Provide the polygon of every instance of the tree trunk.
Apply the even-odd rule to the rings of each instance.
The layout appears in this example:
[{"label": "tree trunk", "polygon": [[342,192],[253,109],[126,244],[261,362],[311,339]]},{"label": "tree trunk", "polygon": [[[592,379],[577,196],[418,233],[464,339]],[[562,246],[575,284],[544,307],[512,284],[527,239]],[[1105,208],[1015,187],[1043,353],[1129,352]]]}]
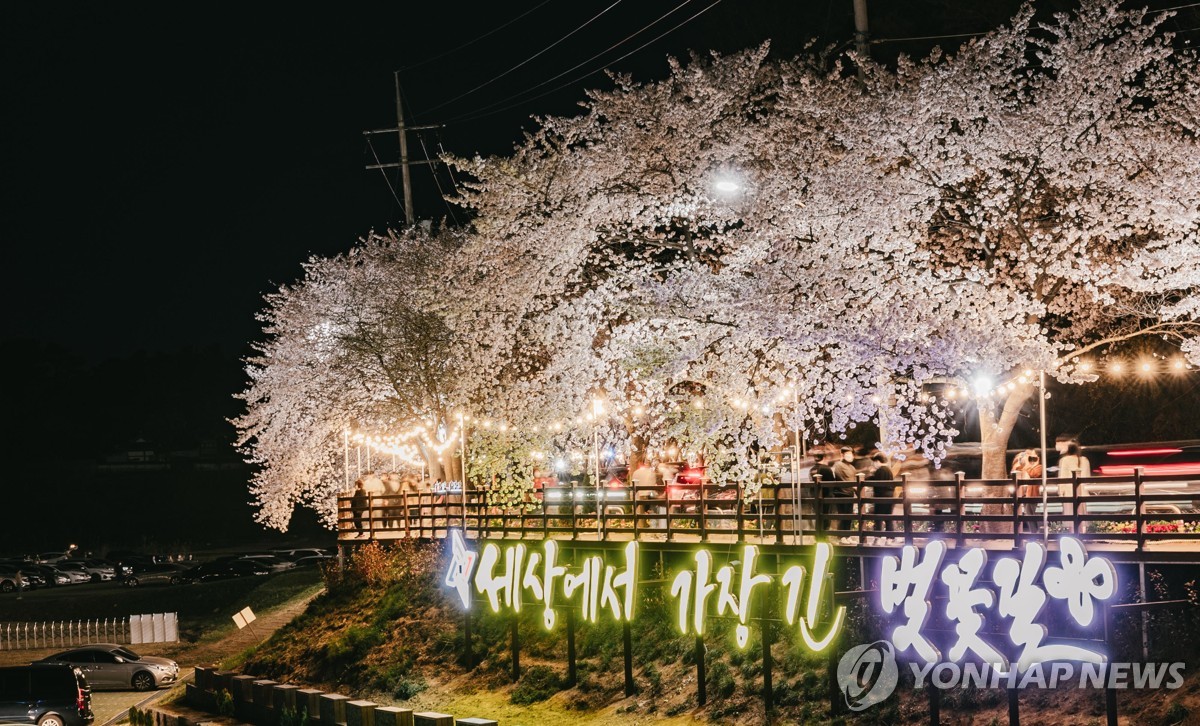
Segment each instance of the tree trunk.
[{"label": "tree trunk", "polygon": [[[1018,386],[1005,397],[998,419],[994,405],[987,401],[980,401],[978,407],[981,435],[982,479],[995,481],[1008,479],[1006,454],[1010,437],[1020,411],[1032,394],[1034,387],[1026,384]],[[985,533],[1010,533],[1012,526],[1009,521],[983,522],[980,530]],[[987,504],[982,507],[982,514],[991,516],[1011,514],[1011,505]],[[1009,495],[1008,484],[985,487],[985,497],[1005,497]]]},{"label": "tree trunk", "polygon": [[646,453],[645,449],[646,445],[644,436],[634,431],[634,421],[627,419],[625,423],[627,433],[629,436],[629,445],[628,468],[630,478],[640,465],[646,458]]}]

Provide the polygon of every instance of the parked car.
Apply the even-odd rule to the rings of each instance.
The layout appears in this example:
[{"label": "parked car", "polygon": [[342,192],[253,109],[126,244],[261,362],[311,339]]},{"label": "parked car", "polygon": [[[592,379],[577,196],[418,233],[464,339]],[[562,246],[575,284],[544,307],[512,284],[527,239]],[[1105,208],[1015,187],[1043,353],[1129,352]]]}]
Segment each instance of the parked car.
[{"label": "parked car", "polygon": [[243,555],[238,559],[255,561],[267,566],[271,572],[278,572],[294,568],[296,564],[292,561],[272,554],[255,553]]},{"label": "parked car", "polygon": [[78,584],[89,583],[92,579],[90,573],[78,568],[72,566],[73,563],[66,561],[61,561],[52,565],[53,569],[67,576],[70,580],[70,584]]},{"label": "parked car", "polygon": [[27,564],[23,566],[22,572],[36,574],[40,576],[48,587],[61,586],[72,584],[72,578],[67,574],[49,565]]},{"label": "parked car", "polygon": [[82,562],[85,570],[92,574],[94,580],[104,581],[116,578],[116,569],[114,563],[100,559],[89,559]]},{"label": "parked car", "polygon": [[41,665],[32,665],[0,668],[0,723],[26,723],[41,726],[87,726],[93,723],[90,688],[85,676],[78,670],[66,664]]},{"label": "parked car", "polygon": [[19,574],[16,570],[0,569],[0,592],[6,593],[10,593],[22,587],[28,587],[28,583],[25,579],[23,572]]},{"label": "parked car", "polygon": [[304,556],[295,560],[295,564],[296,568],[314,567],[323,565],[331,560],[335,559],[332,555],[324,554],[314,555]]},{"label": "parked car", "polygon": [[100,689],[132,689],[145,691],[172,684],[178,679],[179,667],[175,661],[159,657],[140,655],[125,647],[115,644],[102,643],[85,646],[62,652],[43,659],[40,663],[59,663],[68,664],[82,671],[93,688]]},{"label": "parked car", "polygon": [[321,548],[296,548],[294,549],[288,549],[274,550],[273,554],[278,557],[291,561],[296,562],[303,558],[312,557],[327,557],[331,556],[329,551]]},{"label": "parked car", "polygon": [[186,582],[185,569],[178,565],[167,563],[142,565],[132,567],[130,572],[121,580],[126,587],[136,587],[147,584],[164,584],[177,585]]},{"label": "parked car", "polygon": [[201,582],[247,576],[258,576],[270,574],[271,570],[269,566],[252,559],[223,559],[198,565],[185,572],[184,577],[193,582]]},{"label": "parked car", "polygon": [[114,568],[117,578],[122,579],[130,574],[137,568],[158,564],[154,557],[142,555],[128,555],[113,559],[115,562]]},{"label": "parked car", "polygon": [[64,551],[48,552],[39,554],[35,556],[35,562],[42,564],[54,564],[60,561],[67,559],[70,555],[71,550]]},{"label": "parked car", "polygon": [[[46,581],[41,574],[33,571],[27,563],[20,561],[15,562],[11,561],[0,561],[0,592],[9,592],[16,589],[17,583],[16,577],[19,573],[24,581],[24,589],[31,590],[46,586]],[[5,579],[12,583],[12,590],[6,589],[4,584]]]}]

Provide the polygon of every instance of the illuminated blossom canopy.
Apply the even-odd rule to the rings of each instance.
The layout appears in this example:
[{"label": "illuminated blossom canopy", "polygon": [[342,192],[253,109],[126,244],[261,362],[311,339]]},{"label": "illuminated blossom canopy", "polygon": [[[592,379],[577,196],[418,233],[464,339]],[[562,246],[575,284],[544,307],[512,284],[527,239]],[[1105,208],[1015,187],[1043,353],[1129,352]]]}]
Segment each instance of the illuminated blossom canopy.
[{"label": "illuminated blossom canopy", "polygon": [[[1199,365],[1200,277],[1200,73],[1194,52],[1177,48],[1159,26],[1167,15],[1128,11],[1103,0],[1040,27],[1026,8],[1008,26],[922,60],[901,59],[895,68],[810,58],[770,62],[766,46],[708,60],[672,61],[668,79],[644,84],[616,75],[613,91],[592,91],[578,116],[546,119],[507,157],[454,160],[474,180],[459,202],[474,211],[473,226],[443,264],[450,294],[428,303],[454,339],[456,373],[445,403],[507,427],[471,432],[479,460],[518,483],[529,478],[528,451],[586,449],[597,426],[601,440],[640,453],[672,444],[703,455],[716,482],[752,481],[760,451],[780,447],[794,429],[813,439],[835,438],[859,423],[878,422],[888,449],[917,448],[936,462],[957,433],[946,387],[964,388],[980,372],[1016,385],[978,400],[986,477],[1004,477],[1003,453],[1016,416],[1035,390],[1021,372],[1043,370],[1063,381],[1087,380],[1076,358],[1142,335],[1164,335]],[[296,502],[260,481],[256,493],[265,510]],[[254,372],[263,390],[291,384],[285,373],[267,387],[275,361],[264,360]],[[245,439],[257,448],[273,426],[268,421]],[[596,421],[574,422],[599,400],[604,412]],[[336,454],[323,449],[293,454],[299,462]],[[333,492],[337,481],[310,490]],[[283,340],[277,317],[273,345]]]}]

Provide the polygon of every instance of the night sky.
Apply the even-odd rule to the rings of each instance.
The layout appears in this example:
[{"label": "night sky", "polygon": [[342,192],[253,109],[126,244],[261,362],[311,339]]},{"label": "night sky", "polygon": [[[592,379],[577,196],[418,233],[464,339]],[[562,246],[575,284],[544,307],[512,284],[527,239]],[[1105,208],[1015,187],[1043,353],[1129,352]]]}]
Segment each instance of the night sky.
[{"label": "night sky", "polygon": [[[9,373],[4,444],[11,457],[36,462],[102,454],[132,437],[233,436],[223,418],[238,412],[231,395],[242,386],[239,360],[257,334],[262,294],[296,279],[307,256],[336,254],[370,230],[395,225],[404,215],[380,173],[363,170],[372,161],[362,131],[395,125],[392,71],[399,68],[411,123],[445,123],[444,129],[410,136],[410,154],[421,156],[421,139],[461,155],[506,153],[535,114],[570,114],[588,87],[605,86],[604,65],[647,81],[666,75],[666,55],[709,50],[736,51],[771,39],[773,54],[792,56],[809,41],[849,48],[853,30],[852,0],[689,0],[658,24],[650,24],[683,2],[522,0],[502,3],[391,3],[327,6],[300,13],[296,4],[7,3],[0,12],[0,53],[3,57],[0,150],[6,323],[0,343]],[[1008,19],[1020,4],[1011,0],[883,2],[870,2],[873,38],[904,38],[985,31]],[[418,217],[439,218],[448,213],[427,167],[413,171]],[[924,54],[935,41],[951,48],[963,39],[882,42],[872,48],[885,61],[902,52]],[[475,92],[460,96],[579,29],[565,41]],[[374,149],[388,162],[396,159],[395,137],[377,137]],[[1200,26],[1195,7],[1172,23],[1181,31]],[[712,5],[708,11],[622,60],[617,59]],[[532,91],[524,92],[597,54],[601,57]],[[1042,2],[1047,12],[1070,3]]]}]

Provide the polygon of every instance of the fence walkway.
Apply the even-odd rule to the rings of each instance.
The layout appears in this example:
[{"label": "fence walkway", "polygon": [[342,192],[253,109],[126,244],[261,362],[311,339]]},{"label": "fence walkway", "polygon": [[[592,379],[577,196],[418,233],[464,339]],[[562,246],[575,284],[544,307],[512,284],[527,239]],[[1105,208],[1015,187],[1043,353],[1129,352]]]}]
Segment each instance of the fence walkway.
[{"label": "fence walkway", "polygon": [[178,618],[176,613],[159,613],[116,618],[29,622],[0,622],[0,650],[70,647],[98,643],[134,644],[178,641]]},{"label": "fence walkway", "polygon": [[444,538],[452,528],[471,538],[561,539],[590,541],[747,542],[766,544],[806,544],[820,540],[861,547],[890,547],[935,536],[961,547],[968,540],[987,539],[993,546],[1019,548],[1024,541],[1043,538],[1042,527],[1129,550],[1200,550],[1200,481],[1184,481],[1173,475],[1145,476],[1138,470],[1129,476],[1049,479],[1045,501],[1040,491],[1028,489],[1038,480],[968,480],[961,476],[948,480],[845,481],[771,485],[748,497],[740,485],[682,484],[604,488],[567,484],[531,494],[529,501],[519,506],[498,507],[488,502],[487,492],[370,494],[366,509],[355,510],[349,491],[338,496],[338,529],[340,541]]}]

